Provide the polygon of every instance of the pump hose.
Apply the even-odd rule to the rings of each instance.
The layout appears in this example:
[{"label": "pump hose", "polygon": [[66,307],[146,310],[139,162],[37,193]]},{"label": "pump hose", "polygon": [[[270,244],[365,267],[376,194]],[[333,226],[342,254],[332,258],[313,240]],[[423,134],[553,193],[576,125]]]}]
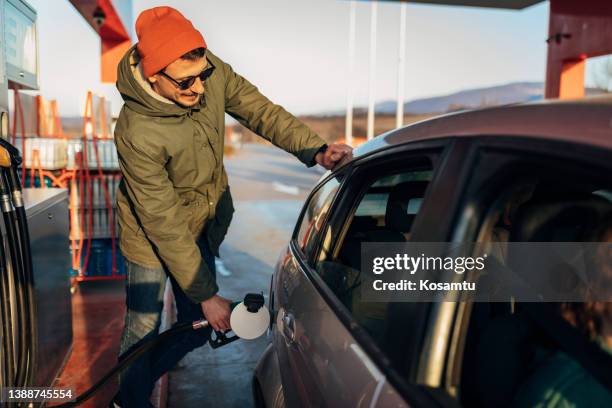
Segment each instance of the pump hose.
[{"label": "pump hose", "polygon": [[37,331],[35,307],[33,288],[34,284],[33,277],[33,271],[29,240],[30,239],[26,219],[25,209],[22,207],[17,207],[16,210],[23,261],[23,270],[25,279],[26,303],[27,316],[29,339],[28,349],[29,349],[27,365],[25,376],[25,384],[34,384],[35,380],[34,376],[36,368],[37,346]]},{"label": "pump hose", "polygon": [[34,285],[33,266],[30,244],[30,237],[27,222],[27,217],[21,196],[22,195],[17,172],[14,168],[10,168],[7,177],[9,187],[12,192],[14,205],[16,213],[18,231],[20,240],[23,273],[25,280],[27,319],[28,323],[29,341],[28,348],[29,350],[24,384],[34,384],[35,380],[36,364],[38,339],[36,319],[36,314],[33,289]]},{"label": "pump hose", "polygon": [[17,222],[19,229],[19,234],[21,238],[21,245],[24,262],[24,274],[26,278],[27,303],[26,305],[28,309],[29,317],[28,321],[30,325],[29,329],[30,333],[30,351],[28,363],[28,367],[26,371],[26,381],[32,385],[35,381],[36,359],[38,351],[38,328],[36,325],[36,306],[34,302],[34,276],[32,264],[32,255],[30,251],[30,235],[28,232],[28,226],[24,207],[16,207],[17,217]]},{"label": "pump hose", "polygon": [[[19,314],[18,325],[20,334],[18,359],[15,386],[26,386],[32,384],[34,380],[34,363],[36,351],[36,325],[34,313],[33,280],[33,273],[26,214],[21,196],[21,188],[16,168],[12,167],[2,169],[3,192],[12,194],[12,210],[4,213],[4,219],[8,237],[14,237],[8,241],[17,285],[17,297]],[[12,256],[17,253],[17,257]]]},{"label": "pump hose", "polygon": [[5,386],[10,387],[14,385],[15,376],[14,369],[14,351],[12,327],[12,318],[10,296],[9,287],[10,285],[3,243],[0,241],[0,272],[2,275],[0,278],[0,293],[1,299],[0,308],[2,323],[2,337],[3,363],[2,382]]},{"label": "pump hose", "polygon": [[94,395],[96,391],[128,365],[158,344],[182,332],[195,329],[193,322],[186,322],[184,323],[179,323],[170,329],[161,333],[154,337],[144,342],[121,357],[119,363],[116,365],[95,384],[87,390],[78,396],[75,400],[49,408],[72,407],[80,405]]},{"label": "pump hose", "polygon": [[27,361],[27,351],[26,342],[29,337],[28,325],[24,320],[28,317],[26,302],[26,295],[24,289],[26,284],[21,261],[21,250],[18,244],[19,239],[17,234],[15,215],[14,211],[6,212],[2,212],[8,240],[9,254],[11,261],[16,288],[15,295],[17,306],[17,326],[18,340],[16,370],[15,378],[14,382],[15,386],[25,386],[26,369]]},{"label": "pump hose", "polygon": [[[1,152],[0,157],[1,172],[0,179],[0,193],[2,200],[2,209],[14,279],[16,301],[17,305],[16,309],[18,342],[17,361],[15,368],[14,378],[11,378],[11,383],[16,386],[26,386],[34,383],[35,365],[37,350],[37,330],[35,318],[35,309],[33,289],[33,269],[26,215],[22,197],[21,184],[17,168],[23,163],[18,150],[8,142],[0,139]],[[3,273],[2,282],[2,293],[3,299],[8,301],[8,306],[2,305],[4,332],[12,317],[11,313],[10,296],[8,273]],[[10,349],[14,349],[14,344],[9,344]],[[4,254],[2,250],[3,265],[4,269]],[[8,330],[12,337],[12,329]],[[12,366],[9,372],[13,371]],[[8,358],[12,360],[12,355]]]}]

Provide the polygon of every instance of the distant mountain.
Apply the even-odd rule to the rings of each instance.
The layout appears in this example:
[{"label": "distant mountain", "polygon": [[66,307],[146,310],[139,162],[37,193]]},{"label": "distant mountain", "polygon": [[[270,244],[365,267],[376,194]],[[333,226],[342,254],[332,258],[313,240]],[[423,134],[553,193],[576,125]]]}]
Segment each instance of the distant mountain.
[{"label": "distant mountain", "polygon": [[[415,114],[441,113],[456,110],[508,104],[526,102],[542,99],[544,92],[544,83],[540,82],[518,82],[503,85],[466,90],[447,95],[413,100],[404,104],[404,112]],[[384,101],[376,105],[376,113],[386,113],[391,114],[396,112],[396,101]],[[586,95],[600,94],[605,92],[597,89],[587,88]]]},{"label": "distant mountain", "polygon": [[[405,103],[404,108],[405,113],[423,114],[425,113],[444,112],[461,109],[488,106],[500,105],[538,100],[543,98],[544,88],[544,84],[540,82],[518,82],[497,86],[465,90],[452,94],[415,100]],[[396,101],[385,101],[376,105],[376,113],[395,113],[396,109]]]}]

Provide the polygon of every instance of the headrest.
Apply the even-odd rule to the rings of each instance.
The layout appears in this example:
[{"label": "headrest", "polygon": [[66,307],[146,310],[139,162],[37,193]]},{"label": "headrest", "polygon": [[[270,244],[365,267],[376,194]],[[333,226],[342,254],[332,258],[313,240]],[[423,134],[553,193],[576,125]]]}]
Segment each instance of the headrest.
[{"label": "headrest", "polygon": [[517,210],[515,221],[511,228],[510,242],[582,242],[588,239],[588,235],[598,226],[606,215],[612,211],[612,203],[601,197],[586,193],[574,194],[559,193],[540,197],[536,197]]},{"label": "headrest", "polygon": [[390,193],[387,203],[385,218],[385,224],[388,229],[400,232],[406,232],[410,231],[412,223],[416,214],[408,214],[408,205],[410,200],[414,198],[423,198],[429,181],[408,181],[395,186]]},{"label": "headrest", "polygon": [[[612,203],[603,198],[587,193],[550,193],[540,197],[536,196],[518,209],[510,233],[510,242],[588,242],[594,231],[612,211]],[[580,246],[572,246],[561,249],[550,246],[542,246],[538,248],[538,256],[534,256],[534,250],[525,246],[514,246],[510,244],[508,248],[507,266],[531,288],[536,289],[540,297],[549,300],[565,296],[574,297],[586,289],[582,275],[568,260],[586,261],[585,256]]]}]

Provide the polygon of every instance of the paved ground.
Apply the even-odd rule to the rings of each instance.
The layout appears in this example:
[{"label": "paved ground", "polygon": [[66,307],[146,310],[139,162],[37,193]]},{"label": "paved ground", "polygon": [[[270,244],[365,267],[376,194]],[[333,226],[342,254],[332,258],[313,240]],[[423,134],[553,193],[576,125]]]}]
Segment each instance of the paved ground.
[{"label": "paved ground", "polygon": [[[115,365],[119,348],[119,341],[124,322],[125,304],[125,295],[124,280],[114,281],[83,282],[79,284],[77,292],[72,296],[73,328],[73,349],[64,369],[54,387],[64,387],[74,389],[76,394],[82,393],[95,383]],[[117,382],[114,378],[90,399],[80,406],[86,408],[106,407],[116,392]]]},{"label": "paved ground", "polygon": [[[221,295],[231,299],[241,299],[247,292],[263,292],[267,298],[273,267],[281,251],[288,241],[305,198],[322,173],[321,169],[314,168],[308,169],[292,156],[277,148],[259,145],[245,145],[240,151],[225,160],[236,211],[227,238],[221,248],[221,258],[217,266],[218,279]],[[245,408],[253,405],[250,385],[251,373],[258,359],[268,342],[266,337],[251,341],[239,341],[215,350],[207,346],[191,353],[170,373],[168,407],[220,406]]]}]

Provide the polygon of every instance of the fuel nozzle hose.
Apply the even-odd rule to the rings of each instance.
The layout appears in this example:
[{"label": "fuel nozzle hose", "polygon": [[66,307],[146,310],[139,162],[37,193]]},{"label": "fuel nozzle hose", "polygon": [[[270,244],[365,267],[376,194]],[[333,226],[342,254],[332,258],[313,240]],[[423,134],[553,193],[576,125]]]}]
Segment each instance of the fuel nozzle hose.
[{"label": "fuel nozzle hose", "polygon": [[10,285],[9,272],[6,266],[6,258],[4,250],[4,243],[0,241],[0,295],[2,298],[0,304],[0,310],[2,322],[2,347],[3,353],[2,375],[3,385],[10,387],[14,386],[15,375],[14,349],[12,328],[13,327],[10,297]]},{"label": "fuel nozzle hose", "polygon": [[138,346],[121,357],[119,363],[116,365],[91,387],[80,395],[75,400],[56,406],[52,408],[65,407],[72,407],[80,405],[89,399],[105,384],[130,364],[157,345],[162,343],[180,333],[194,329],[194,324],[188,322],[175,325],[170,329],[161,333]]},{"label": "fuel nozzle hose", "polygon": [[[264,299],[262,294],[247,294],[242,302],[234,302],[231,307],[232,311],[230,322],[236,322],[237,326],[232,323],[232,330],[236,335],[229,337],[225,333],[219,332],[209,340],[210,346],[214,349],[230,343],[241,338],[250,339],[258,337],[264,334],[269,324],[270,317],[268,309],[264,305]],[[89,399],[106,383],[130,364],[157,345],[169,340],[180,333],[192,330],[198,330],[210,326],[206,319],[176,324],[170,329],[150,338],[120,357],[118,363],[97,382],[73,401],[51,407],[54,408],[78,406]],[[240,336],[241,333],[245,333],[247,337]]]},{"label": "fuel nozzle hose", "polygon": [[[21,158],[17,149],[4,140],[0,139],[0,203],[6,231],[10,261],[12,266],[15,301],[15,320],[9,318],[4,325],[15,326],[18,334],[16,356],[14,367],[10,367],[8,371],[13,377],[9,381],[15,386],[24,386],[32,384],[34,373],[34,365],[36,353],[36,328],[33,293],[33,275],[27,221],[21,194],[21,188],[16,168],[21,164]],[[8,305],[3,305],[4,309],[11,309],[11,293],[5,284],[6,280],[3,276],[3,286],[2,291],[3,303],[8,301]],[[15,351],[14,343],[8,347]]]},{"label": "fuel nozzle hose", "polygon": [[36,312],[34,298],[34,278],[32,257],[30,243],[30,236],[27,221],[27,216],[24,205],[21,187],[16,167],[14,165],[4,170],[4,174],[10,190],[14,209],[15,209],[15,218],[19,240],[19,245],[21,252],[21,265],[23,273],[23,277],[25,293],[25,303],[29,336],[28,353],[27,364],[23,380],[23,384],[33,384],[35,379],[37,352],[37,335]]}]

